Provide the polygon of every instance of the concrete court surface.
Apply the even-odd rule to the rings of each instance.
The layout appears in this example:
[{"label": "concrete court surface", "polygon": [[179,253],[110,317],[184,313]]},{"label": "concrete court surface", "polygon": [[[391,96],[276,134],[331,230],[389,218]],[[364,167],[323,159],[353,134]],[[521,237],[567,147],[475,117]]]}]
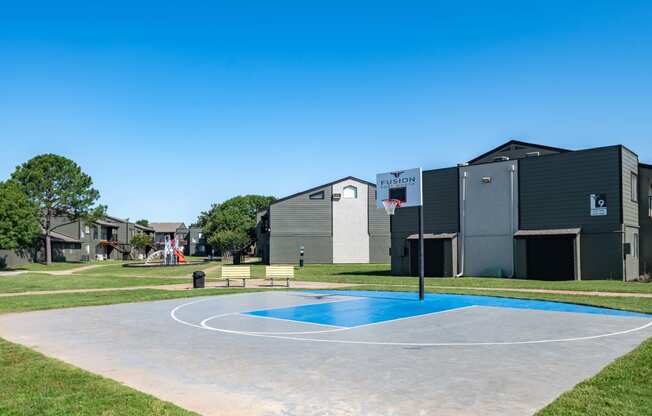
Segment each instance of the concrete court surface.
[{"label": "concrete court surface", "polygon": [[0,336],[184,407],[205,415],[507,415],[530,415],[652,336],[652,316],[623,316],[481,306],[468,306],[380,322],[374,310],[367,311],[371,324],[346,327],[243,314],[259,310],[290,311],[347,309],[366,302],[365,298],[340,295],[321,297],[306,293],[277,291],[142,303],[77,308],[6,315],[0,317]]}]

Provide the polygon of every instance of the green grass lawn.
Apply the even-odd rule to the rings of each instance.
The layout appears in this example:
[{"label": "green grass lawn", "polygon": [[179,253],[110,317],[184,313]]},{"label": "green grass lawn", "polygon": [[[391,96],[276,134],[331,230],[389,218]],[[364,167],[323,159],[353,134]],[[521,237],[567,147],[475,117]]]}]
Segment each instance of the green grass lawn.
[{"label": "green grass lawn", "polygon": [[173,266],[169,267],[125,267],[121,264],[114,264],[103,267],[82,271],[78,274],[87,276],[98,275],[131,276],[173,277],[180,276],[190,276],[193,271],[204,270],[219,265],[219,262],[207,262],[202,264]]},{"label": "green grass lawn", "polygon": [[[569,281],[546,281],[515,279],[472,277],[460,278],[426,278],[427,287],[507,288],[514,289],[542,289],[609,292],[636,293],[652,293],[652,283],[625,282],[612,280]],[[360,265],[308,265],[303,268],[295,268],[298,280],[331,282],[374,285],[403,285],[413,283],[417,278],[409,277],[391,276],[388,264],[362,264]],[[208,262],[204,264],[172,267],[137,268],[122,267],[122,262],[109,262],[73,263],[55,263],[50,266],[35,264],[25,265],[30,270],[38,271],[47,270],[68,270],[91,264],[102,265],[100,267],[75,273],[75,276],[151,277],[180,277],[189,278],[193,271],[206,269],[221,265],[221,262]],[[264,265],[252,264],[252,273],[254,277],[264,277]],[[221,273],[219,269],[206,274],[208,278],[217,278]],[[77,287],[78,283],[72,282],[73,288]],[[0,292],[3,286],[0,279]]]},{"label": "green grass lawn", "polygon": [[190,277],[186,278],[168,278],[164,279],[153,277],[137,277],[101,274],[95,275],[78,274],[59,276],[45,274],[31,273],[27,273],[21,275],[0,277],[0,293],[15,293],[35,291],[65,290],[68,289],[97,289],[160,285],[180,283],[190,283]]},{"label": "green grass lawn", "polygon": [[[652,283],[625,282],[613,280],[556,281],[547,281],[516,279],[472,277],[463,277],[459,278],[426,278],[426,286],[489,288],[540,289],[613,292],[634,293],[652,293]],[[298,280],[364,284],[401,285],[416,281],[414,277],[391,276],[389,265],[363,264],[361,265],[308,265],[302,269],[295,268]],[[252,272],[256,275],[264,276],[264,267],[257,264]]]},{"label": "green grass lawn", "polygon": [[98,262],[56,262],[49,265],[38,263],[29,263],[18,265],[14,267],[6,270],[15,271],[21,270],[34,271],[57,271],[72,270],[83,267],[96,264],[101,264]]}]

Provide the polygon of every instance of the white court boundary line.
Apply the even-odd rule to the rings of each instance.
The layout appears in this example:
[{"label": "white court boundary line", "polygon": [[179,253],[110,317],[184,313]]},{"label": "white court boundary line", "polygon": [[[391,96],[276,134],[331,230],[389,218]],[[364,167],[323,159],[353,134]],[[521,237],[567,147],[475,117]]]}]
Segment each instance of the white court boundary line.
[{"label": "white court boundary line", "polygon": [[[339,299],[331,301],[318,303],[307,303],[292,305],[288,305],[262,309],[258,308],[251,311],[242,311],[226,313],[214,316],[204,320],[202,323],[215,319],[228,316],[241,315],[262,310],[266,311],[304,306],[313,305],[319,305],[336,303],[354,301],[361,298],[355,297],[350,297],[343,299]],[[176,321],[183,324],[203,329],[209,329],[182,320],[176,317],[176,313],[180,310],[188,306],[213,300],[215,298],[207,298],[187,303],[177,306],[170,312],[170,316]],[[333,327],[339,330],[342,329],[351,329],[347,327],[341,327],[330,325],[305,322],[288,320],[280,318],[270,317],[255,315],[245,315],[250,317],[280,320],[295,323],[303,323],[307,325],[315,325],[327,327]],[[222,332],[229,333],[236,333],[245,332],[241,331],[222,330]],[[310,333],[318,333],[322,331],[307,332]],[[250,333],[255,334],[255,332],[247,332]],[[332,331],[331,329],[326,332]]]},{"label": "white court boundary line", "polygon": [[[199,303],[215,299],[209,298],[180,305],[174,308],[170,313],[171,318],[177,322],[190,327],[216,332],[262,338],[286,340],[321,343],[360,345],[395,346],[404,347],[460,347],[493,346],[528,345],[553,343],[574,342],[592,340],[629,334],[643,330],[652,326],[652,321],[642,326],[626,330],[604,334],[582,337],[520,341],[478,342],[456,342],[434,343],[394,342],[360,341],[296,337],[284,335],[280,335],[231,330],[222,329],[194,324],[183,320],[177,317],[175,313],[184,308]],[[394,320],[374,323],[356,327],[346,328],[346,330],[354,329],[366,326],[375,325],[413,318],[423,317],[427,315],[417,315],[417,316],[401,318]],[[214,319],[224,316],[241,314],[247,312],[235,312],[215,316]],[[467,307],[436,312],[428,315],[468,308]],[[202,323],[208,322],[211,318],[202,321]],[[276,309],[279,309],[293,306],[284,306]],[[335,330],[325,330],[331,332],[335,332]]]}]

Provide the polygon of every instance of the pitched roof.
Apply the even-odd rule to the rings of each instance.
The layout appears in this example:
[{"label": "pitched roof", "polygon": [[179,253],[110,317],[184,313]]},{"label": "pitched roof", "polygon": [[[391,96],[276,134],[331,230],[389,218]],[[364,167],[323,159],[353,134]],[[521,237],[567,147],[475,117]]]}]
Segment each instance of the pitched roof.
[{"label": "pitched roof", "polygon": [[318,190],[322,188],[328,187],[341,182],[348,180],[354,180],[367,185],[371,186],[376,187],[376,184],[353,176],[349,176],[318,186],[309,189],[278,199],[270,204],[270,206],[293,198],[298,196]]},{"label": "pitched roof", "polygon": [[119,224],[116,223],[111,221],[107,221],[103,219],[99,219],[94,222],[96,223],[103,226],[115,228],[119,228]]},{"label": "pitched roof", "polygon": [[540,148],[546,150],[554,151],[562,153],[571,151],[571,150],[560,148],[543,145],[532,143],[525,142],[517,140],[510,140],[482,154],[469,161],[470,164],[474,163],[498,151],[507,146],[512,145],[516,145],[532,147]]},{"label": "pitched roof", "polygon": [[[73,243],[80,243],[81,241],[72,237],[60,233],[55,231],[50,231],[50,235],[52,240],[55,241],[59,241]],[[41,228],[42,237],[45,238],[45,231]]]},{"label": "pitched roof", "polygon": [[137,223],[133,223],[135,227],[142,230],[151,231],[156,231],[150,226],[145,226]]},{"label": "pitched roof", "polygon": [[158,233],[172,233],[176,232],[180,228],[188,229],[187,228],[184,223],[174,222],[163,222],[159,223],[150,223],[148,226]]}]

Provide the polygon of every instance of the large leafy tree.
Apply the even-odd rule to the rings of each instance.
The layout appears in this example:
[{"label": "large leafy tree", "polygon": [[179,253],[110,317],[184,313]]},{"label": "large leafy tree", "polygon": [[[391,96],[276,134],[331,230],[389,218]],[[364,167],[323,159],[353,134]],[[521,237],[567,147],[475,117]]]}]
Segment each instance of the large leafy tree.
[{"label": "large leafy tree", "polygon": [[17,167],[10,179],[17,184],[38,211],[38,219],[45,234],[46,264],[52,264],[51,232],[56,228],[54,219],[58,217],[64,217],[71,221],[81,219],[87,222],[91,222],[104,215],[107,207],[97,204],[100,195],[98,191],[92,187],[93,183],[91,177],[85,174],[75,162],[59,155],[51,154],[46,154],[37,156]]},{"label": "large leafy tree", "polygon": [[136,234],[131,238],[130,243],[133,248],[138,249],[144,252],[148,251],[148,248],[153,246],[153,237],[143,234]]},{"label": "large leafy tree", "polygon": [[149,221],[146,219],[142,219],[137,221],[136,220],[136,224],[146,227],[149,226]]},{"label": "large leafy tree", "polygon": [[30,247],[39,235],[38,213],[36,208],[16,184],[12,182],[0,182],[0,249],[11,250],[18,250]]},{"label": "large leafy tree", "polygon": [[235,197],[219,204],[214,204],[208,212],[203,212],[197,223],[202,226],[210,244],[220,249],[224,252],[232,252],[240,249],[255,238],[256,216],[258,211],[269,206],[275,200],[273,196],[248,195]]}]

